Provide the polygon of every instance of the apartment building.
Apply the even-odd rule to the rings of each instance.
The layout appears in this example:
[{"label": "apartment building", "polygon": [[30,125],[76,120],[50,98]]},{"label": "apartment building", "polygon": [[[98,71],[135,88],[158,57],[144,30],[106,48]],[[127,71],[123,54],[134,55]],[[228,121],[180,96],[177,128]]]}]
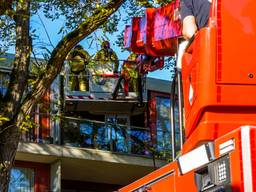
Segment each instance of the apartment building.
[{"label": "apartment building", "polygon": [[[163,166],[171,156],[170,131],[170,91],[171,86],[169,81],[150,78],[143,78],[141,82],[143,92],[138,100],[139,93],[133,92],[124,95],[121,85],[117,98],[113,99],[112,94],[119,77],[113,76],[102,76],[91,74],[87,77],[89,87],[87,91],[74,91],[69,88],[69,72],[66,68],[52,85],[51,89],[46,93],[41,103],[32,112],[31,119],[34,123],[32,128],[23,134],[17,152],[15,166],[12,171],[9,191],[42,192],[46,191],[81,192],[103,192],[114,191],[121,187],[130,183],[159,167]],[[13,56],[8,54],[5,61],[0,61],[0,92],[4,96],[11,67],[10,62]]]}]

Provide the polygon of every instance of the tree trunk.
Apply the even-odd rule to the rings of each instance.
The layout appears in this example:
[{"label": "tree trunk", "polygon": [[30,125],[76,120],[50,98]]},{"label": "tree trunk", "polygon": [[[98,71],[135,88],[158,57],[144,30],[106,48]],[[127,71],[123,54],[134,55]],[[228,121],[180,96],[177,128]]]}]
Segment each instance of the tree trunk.
[{"label": "tree trunk", "polygon": [[8,192],[8,185],[10,177],[10,172],[14,162],[15,158],[16,151],[18,146],[20,133],[19,129],[22,119],[17,120],[18,115],[21,107],[21,101],[24,91],[27,86],[28,69],[30,60],[31,41],[29,35],[29,28],[30,16],[29,12],[30,0],[25,0],[21,1],[17,1],[16,8],[16,14],[15,18],[16,26],[16,46],[15,50],[16,52],[11,75],[7,93],[3,100],[3,107],[0,112],[0,116],[6,117],[11,121],[5,121],[0,122],[0,192]]},{"label": "tree trunk", "polygon": [[7,129],[3,129],[4,127],[1,127],[2,132],[3,131],[0,135],[0,191],[3,192],[7,192],[8,190],[8,186],[10,175],[10,171],[12,167],[15,158],[16,150],[18,145],[19,139],[19,131],[17,127],[13,125],[8,126],[10,127],[5,127]]}]

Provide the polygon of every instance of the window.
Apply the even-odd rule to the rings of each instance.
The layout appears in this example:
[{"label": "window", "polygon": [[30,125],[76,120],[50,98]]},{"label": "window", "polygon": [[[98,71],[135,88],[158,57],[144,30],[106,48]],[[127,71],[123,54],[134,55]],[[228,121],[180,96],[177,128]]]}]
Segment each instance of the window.
[{"label": "window", "polygon": [[166,97],[158,97],[157,95],[156,100],[156,118],[157,140],[157,147],[158,151],[160,151],[164,153],[164,156],[168,156],[171,154],[166,154],[171,152],[170,135],[170,99]]},{"label": "window", "polygon": [[7,90],[7,88],[9,81],[9,75],[8,75],[4,73],[0,73],[0,95],[5,95]]},{"label": "window", "polygon": [[[157,148],[159,152],[161,152],[164,157],[170,157],[171,155],[171,131],[170,118],[172,118],[170,115],[170,98],[157,96],[156,99],[156,120],[157,140]],[[175,139],[177,150],[179,150],[179,132],[178,113],[178,109],[176,106],[174,110],[175,120]]]},{"label": "window", "polygon": [[34,192],[34,173],[34,169],[28,168],[22,168],[16,167],[11,170],[11,176],[9,186],[9,188],[8,192]]}]

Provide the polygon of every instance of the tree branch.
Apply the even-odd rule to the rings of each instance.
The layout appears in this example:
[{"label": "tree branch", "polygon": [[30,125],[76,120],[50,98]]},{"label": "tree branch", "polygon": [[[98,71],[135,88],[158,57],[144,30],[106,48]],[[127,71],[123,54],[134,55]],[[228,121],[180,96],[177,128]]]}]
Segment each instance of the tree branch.
[{"label": "tree branch", "polygon": [[54,48],[54,46],[52,42],[49,34],[43,21],[39,14],[37,14],[38,17],[43,27],[49,42],[52,47]]},{"label": "tree branch", "polygon": [[11,12],[13,12],[12,6],[13,2],[13,0],[6,0],[8,1],[4,0],[0,0],[0,15],[10,15]]}]

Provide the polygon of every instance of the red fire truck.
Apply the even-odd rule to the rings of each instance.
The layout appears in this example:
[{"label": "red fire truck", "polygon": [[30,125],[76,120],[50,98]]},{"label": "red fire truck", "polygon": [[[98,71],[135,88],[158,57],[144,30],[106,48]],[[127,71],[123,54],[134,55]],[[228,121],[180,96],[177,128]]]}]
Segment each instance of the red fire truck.
[{"label": "red fire truck", "polygon": [[[182,57],[182,66],[181,71],[178,70],[178,90],[183,91],[179,94],[180,112],[180,122],[185,134],[180,136],[182,145],[180,153],[176,155],[174,138],[171,139],[174,153],[172,162],[127,186],[122,188],[118,192],[184,192],[203,191],[208,192],[235,191],[256,192],[256,80],[256,0],[213,0],[211,10],[208,27],[201,29],[189,43]],[[140,54],[145,54],[156,57],[172,55],[176,53],[180,34],[180,23],[172,19],[176,4],[172,3],[164,7],[146,9],[144,18],[133,18],[132,25],[126,28],[126,45],[133,51]]]}]

